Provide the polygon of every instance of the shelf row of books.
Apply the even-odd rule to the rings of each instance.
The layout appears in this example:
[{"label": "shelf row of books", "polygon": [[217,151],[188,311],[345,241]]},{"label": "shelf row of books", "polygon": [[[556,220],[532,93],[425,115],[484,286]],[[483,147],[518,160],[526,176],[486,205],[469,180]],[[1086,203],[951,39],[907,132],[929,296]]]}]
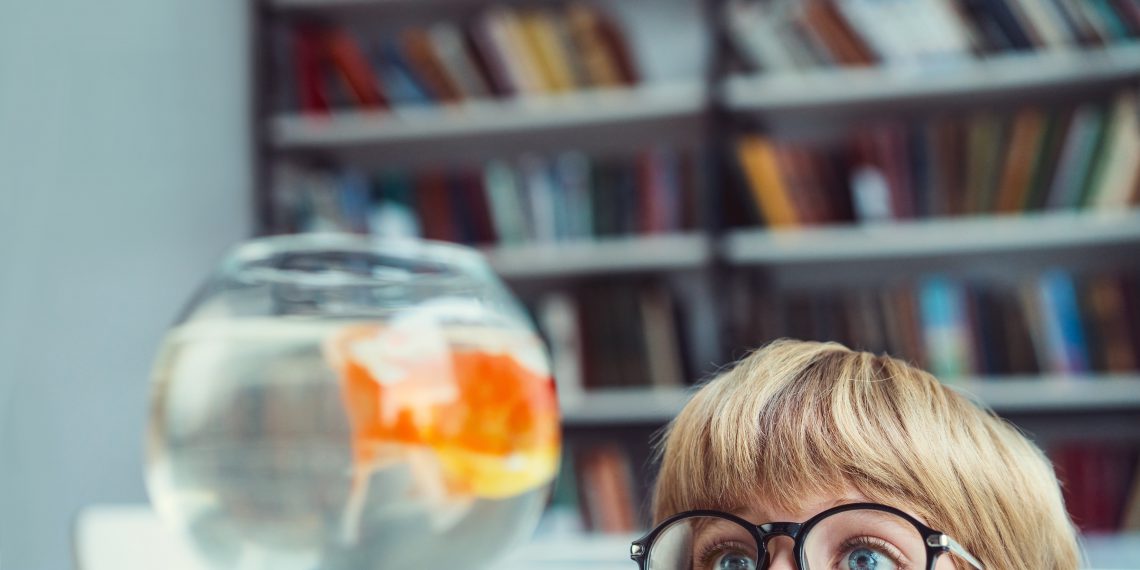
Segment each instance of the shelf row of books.
[{"label": "shelf row of books", "polygon": [[844,140],[815,143],[785,141],[757,135],[742,136],[736,148],[746,190],[729,197],[746,206],[737,223],[747,225],[759,221],[773,228],[855,221],[870,221],[993,213],[1009,213],[1062,209],[1125,209],[1140,202],[1140,102],[1135,91],[1125,90],[1110,101],[1092,101],[1071,107],[1025,107],[1009,112],[987,111],[940,117],[913,124],[892,123],[872,124],[853,133]]},{"label": "shelf row of books", "polygon": [[544,293],[529,304],[533,315],[550,349],[552,364],[560,395],[567,401],[584,390],[637,387],[676,388],[686,385],[703,372],[692,368],[691,348],[695,346],[690,319],[686,318],[685,306],[677,294],[661,282],[609,281],[583,283],[573,290],[557,290]]},{"label": "shelf row of books", "polygon": [[306,23],[278,32],[276,51],[280,111],[323,114],[335,109],[377,110],[408,105],[452,104],[470,100],[563,93],[581,89],[626,87],[638,83],[638,69],[618,21],[593,5],[573,1],[565,6],[518,9],[501,6],[491,7],[465,23],[443,21],[424,27],[412,27],[380,36],[337,27]]},{"label": "shelf row of books", "polygon": [[1140,451],[1134,443],[1084,441],[1056,442],[1046,450],[1058,474],[1069,514],[1080,530],[1087,533],[1130,532],[1140,531]]},{"label": "shelf row of books", "polygon": [[[648,478],[640,482],[633,449],[619,441],[601,444],[569,445],[565,448],[561,469],[548,511],[548,518],[561,518],[558,530],[562,532],[632,533],[647,528]],[[1049,444],[1046,450],[1061,482],[1067,510],[1079,529],[1085,533],[1140,532],[1140,450],[1135,443],[1116,443],[1101,441],[1061,441]]]},{"label": "shelf row of books", "polygon": [[560,470],[548,509],[547,518],[559,518],[557,531],[578,533],[585,532],[615,534],[627,534],[645,528],[648,523],[643,506],[647,504],[642,487],[637,481],[635,464],[628,449],[619,442],[575,446],[571,444],[564,447]]},{"label": "shelf row of books", "polygon": [[1140,9],[1134,1],[1036,0],[934,0],[910,1],[849,0],[730,0],[725,6],[725,19],[742,66],[764,72],[799,72],[812,69],[853,66],[929,66],[943,68],[1000,53],[1034,51],[1062,52],[1131,41],[1140,37]]},{"label": "shelf row of books", "polygon": [[354,170],[321,169],[282,165],[276,173],[277,218],[282,232],[345,231],[396,237],[414,236],[473,244],[513,244],[591,239],[609,236],[679,232],[700,227],[702,163],[699,153],[684,153],[658,146],[629,156],[595,158],[573,151],[549,157],[531,155],[515,160],[495,160],[478,169],[425,170],[416,172],[391,170],[368,174]]},{"label": "shelf row of books", "polygon": [[[1017,282],[972,281],[931,275],[914,283],[900,283],[872,288],[841,288],[817,291],[790,291],[781,295],[761,295],[749,289],[748,277],[739,277],[740,295],[733,296],[736,356],[781,337],[840,342],[852,347],[897,356],[929,370],[945,382],[965,377],[995,378],[1041,374],[1131,373],[1140,370],[1140,274],[1093,273],[1076,275],[1059,270],[1051,270]],[[560,392],[567,398],[586,390],[638,387],[671,388],[685,386],[708,371],[695,368],[692,356],[696,334],[691,306],[665,283],[611,280],[543,293],[530,303],[535,319],[549,346]]]},{"label": "shelf row of books", "polygon": [[1136,372],[1140,367],[1140,276],[1132,272],[1073,274],[1060,270],[1050,270],[1020,281],[1004,283],[955,279],[934,275],[915,282],[876,287],[818,291],[792,291],[779,301],[752,296],[742,297],[753,306],[740,309],[746,319],[739,345],[750,348],[779,337],[837,341],[875,353],[885,352],[917,364],[949,383],[960,377],[999,377],[1005,375],[1112,373]]}]

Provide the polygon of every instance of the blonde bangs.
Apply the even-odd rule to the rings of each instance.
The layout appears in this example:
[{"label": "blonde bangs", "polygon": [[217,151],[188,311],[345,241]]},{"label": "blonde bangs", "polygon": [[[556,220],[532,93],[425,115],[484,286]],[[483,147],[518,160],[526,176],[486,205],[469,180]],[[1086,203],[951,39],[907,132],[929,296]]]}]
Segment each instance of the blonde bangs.
[{"label": "blonde bangs", "polygon": [[[701,388],[670,426],[659,449],[661,465],[653,505],[656,522],[680,511],[704,508],[734,511],[760,503],[778,510],[796,512],[806,496],[831,496],[852,488],[872,501],[902,507],[951,534],[997,567],[1018,568],[1052,560],[1049,566],[1068,559],[1076,567],[1076,544],[1051,467],[1040,452],[1012,427],[939,383],[933,376],[892,358],[853,351],[839,344],[779,341],[757,351]],[[1022,527],[1040,545],[1043,524],[1055,547],[1025,554],[1037,560],[1018,560],[1018,550],[1001,552],[1002,541],[987,543],[983,537],[1003,537]]]}]

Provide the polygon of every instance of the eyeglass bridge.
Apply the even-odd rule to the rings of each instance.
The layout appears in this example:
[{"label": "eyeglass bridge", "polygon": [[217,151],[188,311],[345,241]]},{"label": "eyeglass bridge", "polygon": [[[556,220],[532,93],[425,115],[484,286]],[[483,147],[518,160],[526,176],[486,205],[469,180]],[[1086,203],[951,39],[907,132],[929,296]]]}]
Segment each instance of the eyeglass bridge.
[{"label": "eyeglass bridge", "polygon": [[786,536],[794,540],[800,534],[803,524],[799,523],[783,522],[774,522],[760,525],[757,526],[761,537],[765,542],[777,536]]}]

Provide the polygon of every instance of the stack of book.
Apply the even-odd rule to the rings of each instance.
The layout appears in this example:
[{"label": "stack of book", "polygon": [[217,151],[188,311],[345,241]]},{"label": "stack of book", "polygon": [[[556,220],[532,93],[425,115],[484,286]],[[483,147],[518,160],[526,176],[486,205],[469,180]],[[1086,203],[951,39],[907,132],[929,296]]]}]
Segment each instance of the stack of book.
[{"label": "stack of book", "polygon": [[1112,101],[1093,101],[1067,108],[1026,107],[1010,112],[980,111],[972,114],[939,117],[915,124],[878,124],[862,128],[838,144],[791,143],[750,134],[737,141],[737,154],[748,192],[737,192],[733,198],[752,207],[754,217],[741,222],[760,222],[775,228],[855,221],[871,221],[994,213],[1010,214],[1051,209],[1126,209],[1140,201],[1140,123],[1136,91],[1121,91]]},{"label": "stack of book", "polygon": [[557,8],[489,8],[467,23],[439,22],[428,27],[409,28],[391,37],[372,37],[342,28],[299,24],[278,40],[277,68],[284,98],[280,105],[289,111],[318,114],[348,108],[379,110],[392,106],[451,104],[480,99],[560,94],[580,89],[629,87],[639,81],[638,67],[622,30],[615,20],[591,4],[576,2]]},{"label": "stack of book", "polygon": [[558,515],[567,513],[576,521],[565,530],[617,534],[626,534],[644,528],[646,523],[643,511],[639,506],[644,504],[644,500],[635,481],[633,463],[627,449],[616,443],[580,446],[568,446],[564,448],[561,467],[549,509]]},{"label": "stack of book", "polygon": [[672,388],[682,387],[698,374],[690,368],[689,349],[691,345],[683,306],[678,297],[662,283],[645,284],[618,282],[614,283],[585,283],[573,291],[554,291],[539,297],[532,308],[540,329],[549,346],[560,395],[568,401],[585,390],[639,387]]},{"label": "stack of book", "polygon": [[1035,0],[731,0],[726,3],[724,15],[740,62],[749,68],[771,73],[794,73],[812,69],[871,65],[936,67],[956,65],[992,54],[1027,51],[1067,51],[1130,41],[1140,37],[1140,8],[1135,1]]},{"label": "stack of book", "polygon": [[786,337],[838,342],[877,353],[885,352],[925,367],[944,381],[962,377],[990,377],[1003,375],[1125,373],[1140,369],[1140,277],[1135,274],[1102,274],[1076,275],[1052,269],[1036,277],[1014,285],[968,282],[935,275],[913,284],[904,283],[872,289],[790,293],[775,307],[756,299],[750,328],[738,344],[751,347],[775,338]]},{"label": "stack of book", "polygon": [[472,244],[514,244],[598,239],[610,236],[680,232],[700,227],[700,195],[704,161],[699,157],[659,146],[627,157],[593,158],[573,151],[550,157],[531,155],[514,161],[494,160],[479,169],[445,169],[414,172],[389,170],[371,175],[352,170],[305,168],[283,165],[277,173],[277,216],[283,232],[344,231],[403,237],[414,236]]},{"label": "stack of book", "polygon": [[1135,444],[1112,442],[1069,441],[1053,445],[1047,451],[1055,466],[1062,484],[1066,506],[1075,524],[1085,533],[1132,532],[1140,531],[1140,454]]}]

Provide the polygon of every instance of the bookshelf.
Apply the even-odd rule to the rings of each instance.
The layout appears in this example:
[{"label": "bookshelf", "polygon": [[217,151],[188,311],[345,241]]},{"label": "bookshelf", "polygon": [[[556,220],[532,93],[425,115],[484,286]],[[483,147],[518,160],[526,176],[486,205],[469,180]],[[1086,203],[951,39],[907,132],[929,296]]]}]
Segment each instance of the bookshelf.
[{"label": "bookshelf", "polygon": [[301,115],[286,115],[275,118],[270,138],[272,146],[281,150],[310,149],[335,149],[340,147],[369,146],[376,152],[384,152],[411,142],[478,136],[482,140],[515,134],[528,134],[541,137],[564,136],[567,131],[627,129],[651,123],[657,126],[667,123],[681,129],[696,124],[705,106],[703,86],[695,83],[589,91],[518,99],[475,101],[439,108],[427,107],[398,109],[377,113],[341,112],[328,117],[309,117]]},{"label": "bookshelf", "polygon": [[739,230],[729,232],[722,244],[724,259],[735,265],[819,264],[840,261],[961,256],[985,257],[989,255],[1045,251],[1074,250],[1080,255],[1108,247],[1140,247],[1140,214],[1131,212],[1083,213],[1060,212],[1012,216],[986,216],[895,222],[873,225],[783,230],[779,231]]},{"label": "bookshelf", "polygon": [[1015,100],[1021,97],[1046,94],[1051,96],[1074,91],[1095,91],[1110,87],[1134,84],[1140,72],[1140,45],[1120,45],[1098,50],[1000,55],[989,59],[951,64],[934,68],[914,67],[813,70],[795,74],[728,77],[725,86],[725,105],[732,111],[774,116],[789,113],[825,112],[829,115],[857,113],[903,105],[943,106],[966,100],[976,106],[982,100]]},{"label": "bookshelf", "polygon": [[[1045,178],[1046,195],[1063,187],[1068,201],[1032,203],[1032,188],[1019,196],[1013,213],[995,214],[1009,180],[1036,186],[1040,165],[1060,161],[1070,135],[1049,155],[1042,139],[1031,169],[991,168],[991,204],[886,220],[859,218],[804,220],[781,227],[760,215],[741,215],[760,200],[734,150],[744,135],[843,149],[839,163],[860,161],[858,141],[840,139],[881,120],[918,124],[949,115],[964,133],[973,133],[975,113],[1007,113],[994,123],[989,153],[1008,163],[1006,136],[1030,140],[1052,120],[1072,132],[1068,110],[1053,118],[1054,108],[1102,105],[1111,125],[1117,93],[1140,84],[1140,31],[1114,38],[1104,29],[1076,31],[1071,45],[995,50],[987,31],[974,30],[974,52],[935,62],[921,57],[870,65],[816,61],[784,71],[758,71],[746,58],[730,10],[751,0],[702,0],[696,8],[680,0],[647,0],[594,7],[621,21],[639,71],[637,80],[602,87],[592,85],[553,94],[526,91],[366,110],[343,102],[319,113],[280,106],[274,93],[281,78],[263,70],[254,90],[257,136],[256,226],[264,233],[283,232],[273,165],[284,163],[318,169],[324,179],[337,169],[367,173],[400,170],[419,194],[419,174],[453,168],[485,185],[490,160],[514,167],[520,197],[538,196],[526,166],[510,161],[538,156],[551,165],[568,150],[590,157],[590,173],[637,178],[635,188],[610,183],[590,199],[632,191],[636,211],[657,197],[662,177],[675,183],[682,169],[658,171],[646,166],[646,149],[666,147],[686,153],[686,182],[700,199],[692,202],[671,198],[687,222],[653,229],[636,215],[621,227],[566,236],[467,237],[535,312],[541,327],[577,318],[578,326],[626,349],[671,346],[643,333],[657,323],[670,322],[677,344],[668,355],[671,382],[654,377],[633,387],[579,353],[579,384],[562,401],[566,440],[573,452],[613,444],[623,448],[642,495],[652,477],[647,440],[685,405],[693,380],[707,377],[765,337],[740,332],[771,307],[740,305],[741,298],[782,304],[803,289],[842,289],[850,280],[867,289],[894,287],[890,279],[965,269],[1018,288],[1025,276],[1058,267],[1077,273],[1107,268],[1140,273],[1140,216],[1135,199],[1118,206],[1120,170],[1101,175],[1091,164],[1109,153],[1107,127],[1081,141],[1091,160],[1065,184]],[[1042,361],[1039,373],[967,374],[954,386],[1047,442],[1110,437],[1140,448],[1140,363],[1111,371],[1104,363],[1061,374]],[[271,29],[309,22],[383,36],[402,26],[425,27],[439,20],[462,28],[493,6],[482,0],[261,0],[257,13],[259,69],[271,69]],[[506,3],[506,10],[553,13],[576,0],[519,0]],[[675,42],[649,38],[648,29],[671,40],[695,30],[701,49],[668,49]],[[1036,125],[1017,117],[1028,106],[1048,109]],[[550,221],[562,212],[557,205],[541,215],[530,209],[519,216]],[[426,225],[425,205],[402,204]],[[622,303],[598,302],[620,290]],[[1116,165],[1133,151],[1116,149]],[[661,72],[675,61],[684,73]],[[1113,143],[1132,140],[1116,131]],[[922,344],[923,329],[909,331]],[[1074,278],[1077,289],[1093,286]]]},{"label": "bookshelf", "polygon": [[483,251],[495,272],[508,280],[535,278],[555,278],[637,272],[688,270],[700,269],[712,260],[711,240],[705,234],[681,234],[607,239],[603,240],[483,248]]},{"label": "bookshelf", "polygon": [[[1016,415],[1033,413],[1126,411],[1140,409],[1140,375],[1076,376],[1044,376],[959,379],[950,383],[955,389],[1000,414]],[[680,410],[692,394],[691,389],[615,389],[592,392],[563,403],[563,420],[569,426],[659,425],[667,424]]]}]

